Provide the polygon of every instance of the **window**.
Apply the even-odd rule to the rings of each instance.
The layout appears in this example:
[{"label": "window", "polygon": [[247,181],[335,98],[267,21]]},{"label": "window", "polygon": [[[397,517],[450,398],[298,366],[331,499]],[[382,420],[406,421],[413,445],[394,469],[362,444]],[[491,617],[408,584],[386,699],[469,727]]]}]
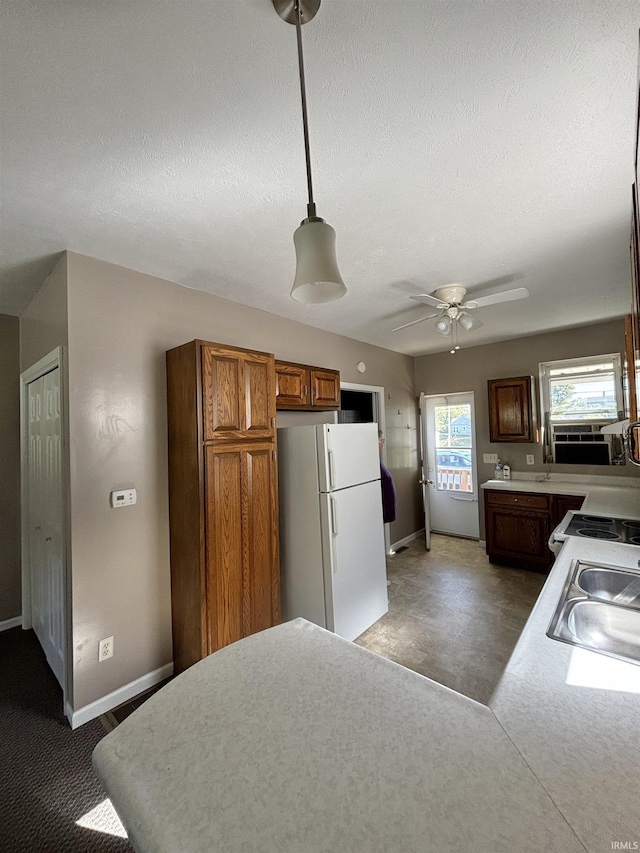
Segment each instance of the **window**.
[{"label": "window", "polygon": [[434,410],[435,422],[436,488],[441,491],[455,491],[467,493],[474,493],[471,456],[472,450],[472,437],[471,406],[467,404],[436,406]]},{"label": "window", "polygon": [[616,353],[607,355],[578,359],[548,362],[540,365],[540,376],[542,403],[542,409],[551,424],[586,421],[617,421],[622,408],[621,375],[621,366],[620,355]]},{"label": "window", "polygon": [[577,359],[540,363],[540,390],[544,415],[545,457],[547,461],[563,464],[585,464],[608,465],[615,464],[622,453],[622,448],[617,446],[612,436],[601,433],[601,426],[622,419],[621,359],[618,353]]}]

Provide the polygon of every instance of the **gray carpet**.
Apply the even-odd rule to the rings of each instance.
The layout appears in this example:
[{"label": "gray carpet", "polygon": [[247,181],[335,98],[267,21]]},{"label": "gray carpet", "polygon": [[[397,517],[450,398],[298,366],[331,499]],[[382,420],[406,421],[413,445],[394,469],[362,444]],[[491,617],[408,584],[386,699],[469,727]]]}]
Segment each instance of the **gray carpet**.
[{"label": "gray carpet", "polygon": [[[92,771],[91,756],[94,747],[107,732],[97,719],[72,732],[62,712],[62,694],[33,632],[15,628],[0,633],[0,849],[5,853],[129,853],[133,850],[126,840],[107,833],[117,826],[105,794]],[[79,826],[78,822],[100,826],[101,830]]]}]

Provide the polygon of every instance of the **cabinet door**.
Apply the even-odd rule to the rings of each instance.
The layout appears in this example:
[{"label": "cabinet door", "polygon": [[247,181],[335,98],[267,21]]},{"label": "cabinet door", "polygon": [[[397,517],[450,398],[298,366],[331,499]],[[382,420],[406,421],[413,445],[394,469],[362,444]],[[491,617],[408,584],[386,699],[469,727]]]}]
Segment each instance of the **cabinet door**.
[{"label": "cabinet door", "polygon": [[551,526],[553,530],[562,520],[565,514],[571,510],[580,510],[585,499],[584,496],[568,495],[550,495],[551,505]]},{"label": "cabinet door", "polygon": [[552,561],[552,555],[548,548],[548,540],[550,533],[550,522],[548,513],[494,506],[488,506],[486,516],[487,553],[490,557],[499,556],[507,562],[512,559],[514,565],[543,570],[549,567]]},{"label": "cabinet door", "polygon": [[536,440],[535,408],[535,385],[533,376],[527,376],[488,381],[490,436],[490,442],[522,442],[531,443]]},{"label": "cabinet door", "polygon": [[281,409],[287,409],[308,408],[310,401],[309,387],[310,379],[310,371],[302,365],[278,362],[276,361],[275,365],[276,379],[276,408]]},{"label": "cabinet door", "polygon": [[214,444],[205,447],[205,580],[206,594],[200,605],[206,610],[208,654],[243,637],[243,488],[242,483],[243,451],[236,447],[217,448]]},{"label": "cabinet door", "polygon": [[340,407],[340,375],[338,371],[328,370],[323,370],[311,368],[311,405],[315,408],[331,409]]},{"label": "cabinet door", "polygon": [[205,450],[205,506],[206,530],[205,534],[206,602],[209,653],[250,634],[278,624],[280,617],[279,573],[277,528],[278,524],[275,451],[273,442],[224,446],[208,445]]},{"label": "cabinet door", "polygon": [[244,438],[273,438],[275,434],[275,378],[273,357],[266,354],[202,345],[202,395],[205,441],[218,440],[234,440]]},{"label": "cabinet door", "polygon": [[279,571],[277,477],[275,449],[273,443],[263,443],[244,450],[242,465],[242,498],[245,509],[245,523],[243,528],[244,566],[243,584],[244,596],[244,628],[245,636],[280,623],[280,594]]}]

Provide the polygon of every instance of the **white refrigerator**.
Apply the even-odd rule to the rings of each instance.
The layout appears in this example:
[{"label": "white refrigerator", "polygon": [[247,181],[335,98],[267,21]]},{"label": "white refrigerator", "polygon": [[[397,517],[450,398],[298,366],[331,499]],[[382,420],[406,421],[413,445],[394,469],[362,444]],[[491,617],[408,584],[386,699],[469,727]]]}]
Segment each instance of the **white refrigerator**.
[{"label": "white refrigerator", "polygon": [[326,424],[281,428],[277,430],[278,450],[282,608],[283,621],[303,617],[349,640],[355,639],[387,612],[388,606],[377,423],[360,424]]}]

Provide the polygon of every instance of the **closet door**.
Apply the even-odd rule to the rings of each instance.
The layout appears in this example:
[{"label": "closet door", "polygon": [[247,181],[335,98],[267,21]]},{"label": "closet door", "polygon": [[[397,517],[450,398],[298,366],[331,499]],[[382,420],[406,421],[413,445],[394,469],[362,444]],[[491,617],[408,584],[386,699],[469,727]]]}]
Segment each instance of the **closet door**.
[{"label": "closet door", "polygon": [[29,384],[27,391],[29,416],[27,441],[28,454],[29,561],[31,572],[31,599],[33,628],[45,652],[48,662],[61,685],[64,677],[64,627],[63,526],[59,369],[57,368]]}]

